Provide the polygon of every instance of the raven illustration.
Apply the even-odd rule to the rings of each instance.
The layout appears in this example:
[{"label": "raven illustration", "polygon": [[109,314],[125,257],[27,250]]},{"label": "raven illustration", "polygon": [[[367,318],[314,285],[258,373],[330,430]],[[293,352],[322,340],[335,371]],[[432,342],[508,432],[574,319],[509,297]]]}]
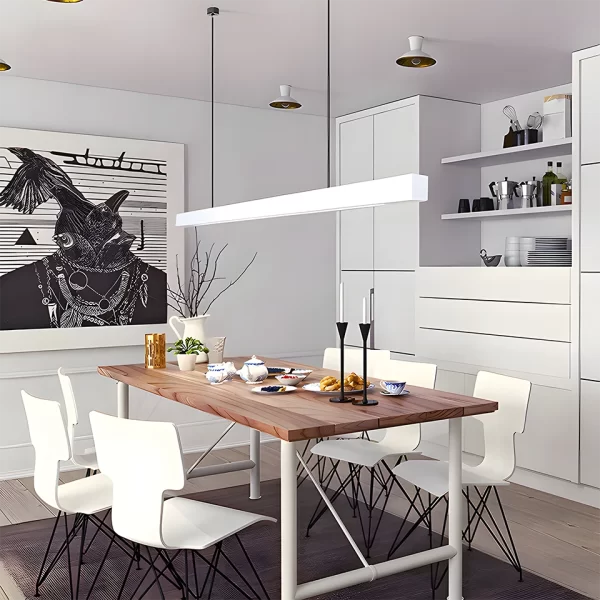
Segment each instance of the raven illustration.
[{"label": "raven illustration", "polygon": [[51,199],[56,200],[60,207],[53,238],[59,249],[51,255],[0,277],[0,329],[18,329],[152,323],[166,322],[166,274],[135,256],[131,251],[135,236],[123,230],[123,223],[118,211],[130,192],[120,190],[104,203],[96,204],[90,201],[77,189],[68,175],[53,161],[26,148],[8,148],[22,162],[11,180],[0,194],[0,205],[30,215],[42,204]]}]

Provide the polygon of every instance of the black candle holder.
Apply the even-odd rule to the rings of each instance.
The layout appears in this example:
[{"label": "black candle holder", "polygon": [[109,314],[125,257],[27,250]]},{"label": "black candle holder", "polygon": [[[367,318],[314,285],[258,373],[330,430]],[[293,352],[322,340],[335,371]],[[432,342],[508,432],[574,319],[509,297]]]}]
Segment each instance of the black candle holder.
[{"label": "black candle holder", "polygon": [[371,327],[371,323],[360,323],[359,325],[363,342],[363,380],[364,384],[363,389],[363,398],[359,399],[353,400],[353,404],[357,406],[370,406],[378,404],[378,400],[368,399],[367,362],[367,341]]},{"label": "black candle holder", "polygon": [[336,324],[340,340],[340,383],[341,381],[340,395],[331,397],[329,402],[340,403],[349,403],[354,401],[354,398],[345,395],[344,386],[344,357],[345,347],[344,342],[348,324],[347,322],[337,322]]}]

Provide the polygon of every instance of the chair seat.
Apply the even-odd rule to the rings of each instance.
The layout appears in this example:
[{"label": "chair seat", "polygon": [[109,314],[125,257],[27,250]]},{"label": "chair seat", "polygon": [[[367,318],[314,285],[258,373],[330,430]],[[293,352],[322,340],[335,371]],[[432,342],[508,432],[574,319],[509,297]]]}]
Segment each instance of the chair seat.
[{"label": "chair seat", "polygon": [[73,454],[71,461],[78,466],[95,471],[93,470],[98,470],[97,456],[95,450],[92,448],[87,450],[82,454]]},{"label": "chair seat", "polygon": [[[434,460],[428,461],[418,460],[420,461],[408,461],[396,466],[393,470],[394,474],[401,479],[437,497],[447,494],[449,490],[449,483],[448,479],[449,471],[449,464],[444,461],[438,461]],[[477,467],[470,467],[463,465],[462,474],[462,479],[463,487],[471,485],[480,486],[491,486],[508,485],[508,481],[489,479],[483,476],[478,472]]]},{"label": "chair seat", "polygon": [[336,460],[340,460],[370,468],[374,466],[386,457],[397,456],[408,454],[420,454],[414,453],[412,448],[401,449],[388,447],[383,443],[379,443],[363,439],[340,439],[336,440],[327,440],[320,442],[313,447],[311,453]]},{"label": "chair seat", "polygon": [[80,513],[90,515],[110,508],[112,504],[113,493],[111,480],[107,476],[100,474],[89,476],[71,482],[59,485],[57,489],[58,499],[58,503],[62,510],[71,513]]},{"label": "chair seat", "polygon": [[162,536],[166,546],[171,548],[201,550],[209,547],[246,528],[255,523],[262,521],[277,522],[274,518],[184,498],[172,498],[164,502],[162,530]]}]

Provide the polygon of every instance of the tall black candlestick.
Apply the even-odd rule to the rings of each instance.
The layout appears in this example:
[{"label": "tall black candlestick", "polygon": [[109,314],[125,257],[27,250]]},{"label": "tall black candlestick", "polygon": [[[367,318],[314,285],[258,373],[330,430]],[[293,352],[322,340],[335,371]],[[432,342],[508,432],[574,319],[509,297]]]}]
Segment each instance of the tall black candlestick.
[{"label": "tall black candlestick", "polygon": [[359,399],[353,401],[353,404],[361,406],[377,405],[379,401],[368,399],[367,393],[368,395],[367,366],[367,341],[371,327],[371,323],[360,323],[359,325],[363,342],[363,398],[359,400]]},{"label": "tall black candlestick", "polygon": [[354,399],[345,395],[344,388],[344,353],[345,349],[344,342],[348,324],[347,322],[336,322],[340,340],[340,383],[341,381],[340,395],[331,397],[329,402],[342,403],[348,403],[353,402]]}]

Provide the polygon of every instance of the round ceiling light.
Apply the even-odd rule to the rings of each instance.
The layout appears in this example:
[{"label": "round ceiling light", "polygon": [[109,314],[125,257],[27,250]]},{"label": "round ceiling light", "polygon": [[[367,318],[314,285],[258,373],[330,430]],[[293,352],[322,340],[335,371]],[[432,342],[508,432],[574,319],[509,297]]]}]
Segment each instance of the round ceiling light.
[{"label": "round ceiling light", "polygon": [[7,63],[4,61],[0,59],[0,72],[7,71],[11,69],[11,66]]},{"label": "round ceiling light", "polygon": [[294,109],[299,109],[302,105],[296,100],[291,96],[291,85],[280,85],[280,96],[273,101],[269,104],[272,108],[289,110]]},{"label": "round ceiling light", "polygon": [[401,66],[412,68],[424,68],[432,66],[436,64],[436,60],[427,53],[422,50],[423,36],[408,36],[410,50],[397,59],[396,63]]}]

